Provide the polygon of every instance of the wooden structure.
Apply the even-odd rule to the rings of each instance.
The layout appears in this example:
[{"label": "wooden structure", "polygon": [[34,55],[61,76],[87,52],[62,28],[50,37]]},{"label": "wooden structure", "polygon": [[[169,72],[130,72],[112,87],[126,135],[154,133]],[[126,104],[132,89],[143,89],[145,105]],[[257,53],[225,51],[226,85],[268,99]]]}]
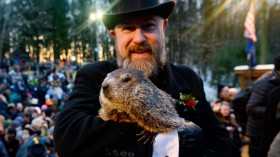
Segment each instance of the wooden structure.
[{"label": "wooden structure", "polygon": [[[272,64],[266,64],[264,65],[258,65],[250,70],[249,69],[248,65],[244,65],[236,66],[234,69],[235,74],[239,75],[240,87],[242,89],[243,89],[250,84],[250,81],[248,83],[247,80],[252,80],[253,81],[255,80],[265,73],[272,70],[274,67],[274,65]],[[248,77],[251,76],[251,78]]]}]

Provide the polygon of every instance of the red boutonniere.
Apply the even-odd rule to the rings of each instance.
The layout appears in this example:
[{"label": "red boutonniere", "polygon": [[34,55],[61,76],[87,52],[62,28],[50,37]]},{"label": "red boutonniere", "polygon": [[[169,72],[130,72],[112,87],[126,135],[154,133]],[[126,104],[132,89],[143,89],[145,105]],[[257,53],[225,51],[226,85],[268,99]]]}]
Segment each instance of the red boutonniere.
[{"label": "red boutonniere", "polygon": [[180,93],[180,97],[178,101],[180,105],[183,105],[185,107],[184,112],[191,108],[194,110],[195,110],[195,106],[196,106],[198,102],[192,94],[188,94],[190,95]]}]

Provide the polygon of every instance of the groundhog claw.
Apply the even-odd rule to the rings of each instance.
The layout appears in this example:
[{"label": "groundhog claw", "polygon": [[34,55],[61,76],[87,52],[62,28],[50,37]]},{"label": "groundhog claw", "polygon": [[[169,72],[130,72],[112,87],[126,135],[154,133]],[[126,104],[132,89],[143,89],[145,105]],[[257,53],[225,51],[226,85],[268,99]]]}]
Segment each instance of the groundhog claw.
[{"label": "groundhog claw", "polygon": [[155,139],[156,135],[156,134],[148,132],[147,132],[144,130],[142,131],[138,134],[135,135],[141,137],[137,140],[140,141],[144,141],[143,144],[145,144],[149,141],[151,141],[152,144]]}]

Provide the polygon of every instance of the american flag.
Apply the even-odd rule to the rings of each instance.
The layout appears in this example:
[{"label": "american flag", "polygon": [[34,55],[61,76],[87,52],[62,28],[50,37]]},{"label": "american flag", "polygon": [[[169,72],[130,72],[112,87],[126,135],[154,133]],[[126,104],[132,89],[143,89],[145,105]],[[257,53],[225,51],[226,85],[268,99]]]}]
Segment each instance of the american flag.
[{"label": "american flag", "polygon": [[254,9],[253,2],[250,6],[250,8],[247,14],[244,24],[245,30],[244,35],[245,37],[250,39],[255,43],[257,40],[256,34],[255,23],[254,13]]},{"label": "american flag", "polygon": [[256,58],[256,47],[255,43],[257,42],[256,31],[255,26],[254,9],[254,3],[251,3],[250,8],[247,14],[244,24],[245,29],[244,33],[244,37],[248,38],[248,41],[245,50],[247,53],[249,64],[250,67],[255,67],[257,65]]}]

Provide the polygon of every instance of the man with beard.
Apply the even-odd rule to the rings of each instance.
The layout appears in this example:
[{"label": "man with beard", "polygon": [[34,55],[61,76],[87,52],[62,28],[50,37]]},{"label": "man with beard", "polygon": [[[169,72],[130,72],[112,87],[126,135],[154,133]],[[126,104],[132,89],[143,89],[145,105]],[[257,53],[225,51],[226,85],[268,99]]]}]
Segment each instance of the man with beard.
[{"label": "man with beard", "polygon": [[[107,74],[119,68],[133,68],[142,70],[145,74],[156,86],[169,94],[175,99],[179,100],[181,95],[190,95],[198,102],[195,107],[195,110],[191,109],[185,112],[185,106],[177,104],[176,107],[179,115],[185,119],[193,122],[202,128],[204,141],[202,144],[196,141],[196,130],[187,130],[179,134],[179,146],[180,156],[192,156],[191,150],[199,149],[200,154],[196,156],[215,157],[229,157],[233,156],[233,146],[227,132],[214,114],[209,104],[206,100],[202,82],[195,72],[186,66],[182,65],[173,65],[167,61],[165,50],[165,31],[167,27],[169,17],[175,7],[175,1],[168,1],[160,4],[157,0],[110,0],[110,13],[106,13],[103,17],[103,22],[110,34],[115,40],[115,46],[117,53],[117,57],[116,61],[106,61],[96,62],[86,65],[80,69],[76,76],[74,89],[66,105],[57,118],[54,134],[54,142],[56,151],[60,157],[74,157],[78,156],[85,157],[96,156],[100,157],[107,156],[149,157],[153,156],[153,142],[142,143],[138,136],[143,129],[132,123],[119,123],[111,121],[105,121],[98,117],[98,110],[100,109],[99,94],[102,83]],[[190,153],[180,153],[187,149]]]}]

